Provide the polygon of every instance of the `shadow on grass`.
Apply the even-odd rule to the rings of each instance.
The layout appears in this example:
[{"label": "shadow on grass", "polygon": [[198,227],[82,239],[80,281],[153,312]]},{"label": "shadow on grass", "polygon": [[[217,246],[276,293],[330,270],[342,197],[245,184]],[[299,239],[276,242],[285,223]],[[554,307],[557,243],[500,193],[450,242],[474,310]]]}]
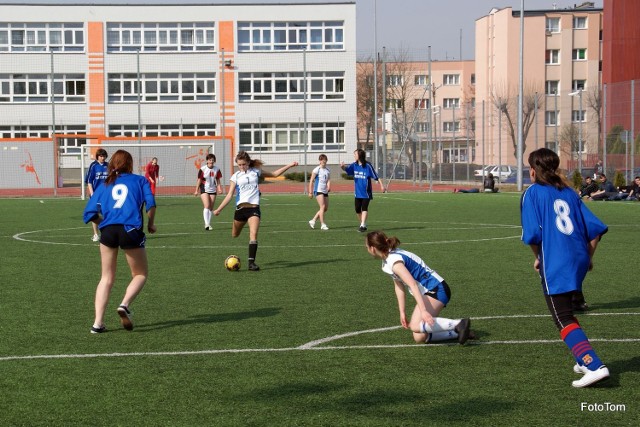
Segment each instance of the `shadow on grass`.
[{"label": "shadow on grass", "polygon": [[623,309],[640,308],[640,297],[633,297],[625,300],[613,302],[605,303],[588,303],[591,309]]},{"label": "shadow on grass", "polygon": [[172,320],[154,323],[136,325],[135,331],[144,331],[171,328],[195,324],[204,324],[228,322],[233,322],[253,318],[259,318],[272,317],[278,315],[282,309],[272,307],[243,312],[227,313],[206,314],[200,315],[190,316],[186,319]]},{"label": "shadow on grass", "polygon": [[272,263],[260,264],[261,270],[288,269],[290,268],[303,267],[315,264],[329,264],[334,265],[340,263],[351,262],[351,260],[341,259],[316,259],[314,260],[310,260],[298,261],[300,262],[281,260],[276,263]]},{"label": "shadow on grass", "polygon": [[627,360],[618,360],[610,363],[606,360],[604,361],[610,372],[610,379],[594,386],[594,388],[615,388],[620,386],[620,375],[624,373],[640,372],[640,355]]}]

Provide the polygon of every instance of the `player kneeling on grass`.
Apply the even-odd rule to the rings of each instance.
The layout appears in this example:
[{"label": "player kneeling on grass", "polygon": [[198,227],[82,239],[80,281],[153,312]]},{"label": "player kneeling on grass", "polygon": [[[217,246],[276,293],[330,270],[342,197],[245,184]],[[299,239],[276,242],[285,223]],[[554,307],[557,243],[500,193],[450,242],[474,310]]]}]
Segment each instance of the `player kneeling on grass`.
[{"label": "player kneeling on grass", "polygon": [[[446,340],[457,339],[460,344],[464,344],[470,336],[470,319],[449,319],[437,316],[450,300],[450,290],[445,280],[425,264],[423,260],[413,253],[398,248],[400,241],[395,237],[387,237],[383,231],[374,231],[367,234],[366,245],[369,255],[382,260],[382,270],[393,278],[400,316],[401,325],[406,329],[411,329],[416,343],[427,343]],[[407,321],[405,306],[405,286],[417,301],[410,322]]]}]

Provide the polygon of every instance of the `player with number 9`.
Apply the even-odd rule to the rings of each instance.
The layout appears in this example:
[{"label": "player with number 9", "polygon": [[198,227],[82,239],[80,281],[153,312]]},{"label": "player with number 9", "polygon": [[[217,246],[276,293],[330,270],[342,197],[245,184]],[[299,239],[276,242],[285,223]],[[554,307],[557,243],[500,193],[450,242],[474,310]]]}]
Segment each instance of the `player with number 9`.
[{"label": "player with number 9", "polygon": [[83,218],[85,223],[92,222],[98,225],[100,230],[101,278],[97,286],[95,298],[95,317],[91,333],[98,334],[106,331],[104,316],[116,275],[117,257],[119,248],[124,250],[132,278],[127,288],[123,299],[117,310],[122,326],[127,330],[133,329],[129,307],[146,283],[148,272],[148,265],[145,247],[146,239],[141,209],[146,208],[148,218],[147,229],[149,233],[155,233],[156,229],[154,222],[156,206],[149,182],[144,177],[133,174],[133,158],[126,150],[118,150],[113,155],[109,163],[105,183],[98,188],[85,207]]},{"label": "player with number 9", "polygon": [[535,256],[534,269],[539,273],[546,302],[562,338],[571,351],[577,363],[573,369],[575,373],[584,375],[581,379],[572,382],[573,386],[579,388],[589,386],[609,377],[609,371],[596,354],[577,320],[574,316],[572,300],[577,292],[582,292],[582,283],[587,273],[593,266],[592,259],[601,238],[608,230],[607,226],[594,215],[558,171],[560,161],[558,155],[550,149],[542,148],[532,152],[529,156],[531,186],[522,194],[521,205],[522,241],[530,246]]}]

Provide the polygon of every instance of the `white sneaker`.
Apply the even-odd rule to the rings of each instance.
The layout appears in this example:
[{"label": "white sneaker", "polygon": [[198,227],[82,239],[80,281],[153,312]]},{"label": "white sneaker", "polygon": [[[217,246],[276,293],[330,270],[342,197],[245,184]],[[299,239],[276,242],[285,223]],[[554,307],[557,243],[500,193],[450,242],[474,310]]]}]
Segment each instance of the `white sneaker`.
[{"label": "white sneaker", "polygon": [[579,380],[573,381],[572,384],[573,387],[580,388],[587,387],[607,378],[610,376],[608,368],[604,364],[601,367],[594,371],[588,370],[586,374]]},{"label": "white sneaker", "polygon": [[94,242],[98,242],[99,240],[99,236],[98,234],[94,234],[92,238],[93,243]]},{"label": "white sneaker", "polygon": [[310,227],[313,229],[315,228],[315,223],[317,223],[313,220],[309,220],[311,221],[308,221]]},{"label": "white sneaker", "polygon": [[326,224],[322,224],[321,226],[321,230],[329,230],[329,228]]},{"label": "white sneaker", "polygon": [[205,228],[206,231],[211,231],[213,229],[211,225],[206,225]]},{"label": "white sneaker", "polygon": [[585,374],[588,372],[588,368],[585,366],[584,366],[577,363],[573,366],[573,369],[574,373],[579,374]]}]

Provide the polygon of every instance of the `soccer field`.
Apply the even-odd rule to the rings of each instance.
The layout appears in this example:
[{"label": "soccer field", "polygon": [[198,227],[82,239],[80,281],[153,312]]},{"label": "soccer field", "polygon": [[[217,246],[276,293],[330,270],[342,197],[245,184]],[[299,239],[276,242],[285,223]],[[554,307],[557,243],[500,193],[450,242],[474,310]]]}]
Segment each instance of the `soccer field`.
[{"label": "soccer field", "polygon": [[[121,255],[117,280],[106,316],[108,333],[92,335],[93,297],[100,274],[98,245],[91,242],[91,227],[82,223],[83,201],[72,199],[0,199],[0,395],[0,425],[343,426],[512,425],[638,425],[640,405],[640,292],[636,270],[640,203],[592,202],[587,205],[610,227],[595,255],[594,268],[585,281],[585,296],[592,310],[578,316],[592,344],[611,372],[611,380],[590,389],[571,388],[573,360],[549,316],[536,275],[531,250],[520,241],[519,194],[390,193],[377,195],[370,206],[369,230],[382,229],[402,240],[402,247],[419,255],[451,285],[453,299],[441,315],[448,318],[469,317],[478,339],[463,346],[457,344],[413,345],[410,332],[401,329],[392,283],[366,251],[349,194],[331,195],[327,221],[330,231],[312,230],[308,224],[318,205],[303,195],[263,195],[258,257],[261,272],[246,271],[248,228],[235,240],[230,235],[233,208],[213,219],[213,232],[204,232],[200,198],[158,198],[157,233],[147,237],[150,279],[132,308],[135,329],[131,332],[121,329],[116,312],[130,273]],[[244,262],[239,272],[227,272],[222,262],[233,253]]]}]

